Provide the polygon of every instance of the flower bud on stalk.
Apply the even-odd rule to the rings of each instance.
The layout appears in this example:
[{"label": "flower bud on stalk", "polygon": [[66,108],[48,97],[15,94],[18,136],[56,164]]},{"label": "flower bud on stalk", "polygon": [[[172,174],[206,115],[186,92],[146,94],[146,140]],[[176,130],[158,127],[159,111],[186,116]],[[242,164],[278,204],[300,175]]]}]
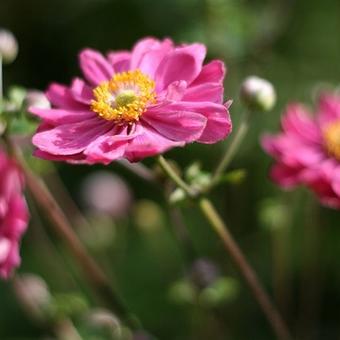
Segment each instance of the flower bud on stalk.
[{"label": "flower bud on stalk", "polygon": [[254,110],[269,111],[274,107],[276,100],[276,95],[275,90],[272,84],[268,81],[264,79],[260,78],[256,76],[251,76],[246,78],[241,87],[240,96],[242,101],[250,110]]},{"label": "flower bud on stalk", "polygon": [[0,55],[2,59],[2,60],[5,64],[9,64],[13,62],[16,58],[18,53],[18,44],[16,39],[13,34],[9,31],[5,29],[0,29]]}]

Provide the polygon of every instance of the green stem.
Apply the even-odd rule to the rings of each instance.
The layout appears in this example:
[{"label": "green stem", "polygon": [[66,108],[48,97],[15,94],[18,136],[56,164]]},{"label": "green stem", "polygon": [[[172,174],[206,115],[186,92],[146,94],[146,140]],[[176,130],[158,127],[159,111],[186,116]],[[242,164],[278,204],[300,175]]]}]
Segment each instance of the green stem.
[{"label": "green stem", "polygon": [[[265,315],[278,339],[283,340],[293,339],[292,338],[284,322],[276,308],[262,286],[255,272],[247,261],[244,255],[227,227],[210,201],[206,197],[201,197],[198,201],[199,207],[205,217],[223,243],[224,246],[247,283],[250,289]],[[163,169],[170,179],[171,179],[191,197],[196,197],[191,195],[191,188],[178,176],[164,157],[160,156],[159,161]]]},{"label": "green stem", "polygon": [[170,178],[171,178],[174,183],[185,192],[188,196],[193,198],[197,196],[198,193],[192,188],[178,175],[165,158],[161,155],[158,157],[158,161],[161,167],[168,176]]},{"label": "green stem", "polygon": [[199,201],[199,205],[200,209],[207,220],[222,241],[225,248],[229,254],[248,285],[250,289],[272,327],[275,334],[278,339],[283,340],[292,339],[287,327],[273,303],[272,303],[270,298],[262,286],[255,272],[250,265],[227,227],[216,210],[211,201],[206,198],[201,198]]},{"label": "green stem", "polygon": [[249,121],[250,111],[245,111],[241,119],[241,123],[234,136],[226,152],[217,167],[214,173],[211,181],[212,185],[216,184],[223,173],[228,167],[245,136],[248,130],[249,125]]}]

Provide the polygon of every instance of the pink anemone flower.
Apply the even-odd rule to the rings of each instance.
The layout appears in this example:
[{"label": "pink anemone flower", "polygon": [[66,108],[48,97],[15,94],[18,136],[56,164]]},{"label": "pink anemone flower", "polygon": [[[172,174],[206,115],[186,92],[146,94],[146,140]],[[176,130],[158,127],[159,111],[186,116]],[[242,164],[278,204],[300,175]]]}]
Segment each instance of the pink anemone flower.
[{"label": "pink anemone flower", "polygon": [[125,158],[131,161],[138,161],[146,157],[162,153],[169,149],[195,141],[210,144],[224,139],[231,132],[231,122],[228,110],[230,102],[223,104],[223,84],[225,69],[224,63],[216,59],[203,66],[206,53],[206,47],[199,43],[175,46],[169,38],[161,41],[151,38],[145,38],[136,43],[131,52],[127,51],[110,52],[105,56],[94,50],[86,49],[81,52],[79,57],[81,69],[85,79],[75,78],[69,86],[51,84],[46,93],[52,105],[50,109],[33,107],[29,110],[42,119],[41,124],[33,138],[33,143],[37,148],[34,155],[50,160],[59,160],[75,163],[102,163],[107,164],[116,159]]},{"label": "pink anemone flower", "polygon": [[8,158],[6,154],[2,151],[0,151],[0,171],[1,175],[0,182],[0,277],[4,278],[8,278],[14,269],[20,265],[19,245],[22,236],[27,228],[29,217],[28,209],[22,192],[23,188],[23,176],[21,172],[14,162]]},{"label": "pink anemone flower", "polygon": [[262,145],[266,152],[270,154],[275,160],[270,173],[273,180],[279,185],[284,188],[290,188],[300,184],[305,185],[311,189],[319,198],[322,204],[334,208],[340,209],[340,96],[333,94],[325,94],[320,97],[318,108],[316,113],[313,117],[303,105],[294,104],[289,106],[282,118],[282,132],[273,136],[267,135],[262,138]]}]

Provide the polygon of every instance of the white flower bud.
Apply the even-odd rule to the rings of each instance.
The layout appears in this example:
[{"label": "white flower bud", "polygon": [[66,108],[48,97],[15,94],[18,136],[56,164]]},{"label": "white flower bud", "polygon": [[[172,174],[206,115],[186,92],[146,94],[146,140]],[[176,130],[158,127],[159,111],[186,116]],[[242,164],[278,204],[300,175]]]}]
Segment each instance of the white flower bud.
[{"label": "white flower bud", "polygon": [[36,90],[28,90],[25,97],[25,106],[28,107],[34,107],[42,109],[47,109],[51,108],[51,105],[45,94],[43,92]]},{"label": "white flower bud", "polygon": [[51,300],[51,296],[47,285],[44,280],[37,276],[32,274],[25,274],[21,276],[17,275],[14,280],[14,291],[18,299],[29,314],[33,318],[40,320],[47,318],[47,312],[48,306]]},{"label": "white flower bud", "polygon": [[9,31],[4,29],[0,29],[0,54],[2,58],[3,62],[8,64],[14,61],[18,53],[18,44],[16,39],[13,34]]},{"label": "white flower bud", "polygon": [[249,109],[254,110],[270,111],[274,107],[276,100],[276,95],[275,90],[272,84],[268,81],[264,79],[260,78],[256,76],[251,76],[246,78],[241,87],[240,95],[243,102]]}]

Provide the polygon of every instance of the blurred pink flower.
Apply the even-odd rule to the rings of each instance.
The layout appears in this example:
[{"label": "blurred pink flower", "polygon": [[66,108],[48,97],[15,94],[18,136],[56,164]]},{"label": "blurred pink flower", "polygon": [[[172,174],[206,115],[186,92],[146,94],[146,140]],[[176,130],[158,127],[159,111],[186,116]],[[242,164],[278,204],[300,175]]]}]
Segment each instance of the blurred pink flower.
[{"label": "blurred pink flower", "polygon": [[85,81],[76,77],[70,87],[52,83],[46,93],[53,107],[49,109],[33,108],[29,110],[43,120],[32,142],[37,148],[35,156],[51,160],[59,160],[75,163],[102,163],[107,164],[116,159],[125,158],[131,161],[135,161],[164,152],[171,148],[195,141],[202,143],[214,143],[226,137],[231,132],[231,122],[228,110],[230,102],[223,104],[223,81],[225,74],[225,67],[222,61],[215,60],[203,66],[206,50],[205,46],[197,43],[187,45],[175,46],[169,38],[161,41],[151,38],[145,38],[136,43],[131,52],[127,51],[110,52],[105,56],[94,50],[86,49],[81,52],[79,58]]},{"label": "blurred pink flower", "polygon": [[301,105],[295,104],[289,106],[282,118],[282,132],[274,136],[267,135],[262,138],[262,146],[276,161],[271,170],[271,178],[283,188],[290,188],[300,184],[306,185],[314,191],[324,205],[335,208],[340,208],[340,96],[331,94],[325,94],[320,97],[318,108],[315,116],[310,115],[307,109]]},{"label": "blurred pink flower", "polygon": [[20,171],[13,161],[9,159],[3,151],[0,151],[0,171],[1,175],[0,180],[0,276],[3,278],[8,278],[15,267],[18,267],[20,263],[19,246],[20,240],[28,225],[29,215],[25,199],[22,192],[23,188],[23,177]]}]

